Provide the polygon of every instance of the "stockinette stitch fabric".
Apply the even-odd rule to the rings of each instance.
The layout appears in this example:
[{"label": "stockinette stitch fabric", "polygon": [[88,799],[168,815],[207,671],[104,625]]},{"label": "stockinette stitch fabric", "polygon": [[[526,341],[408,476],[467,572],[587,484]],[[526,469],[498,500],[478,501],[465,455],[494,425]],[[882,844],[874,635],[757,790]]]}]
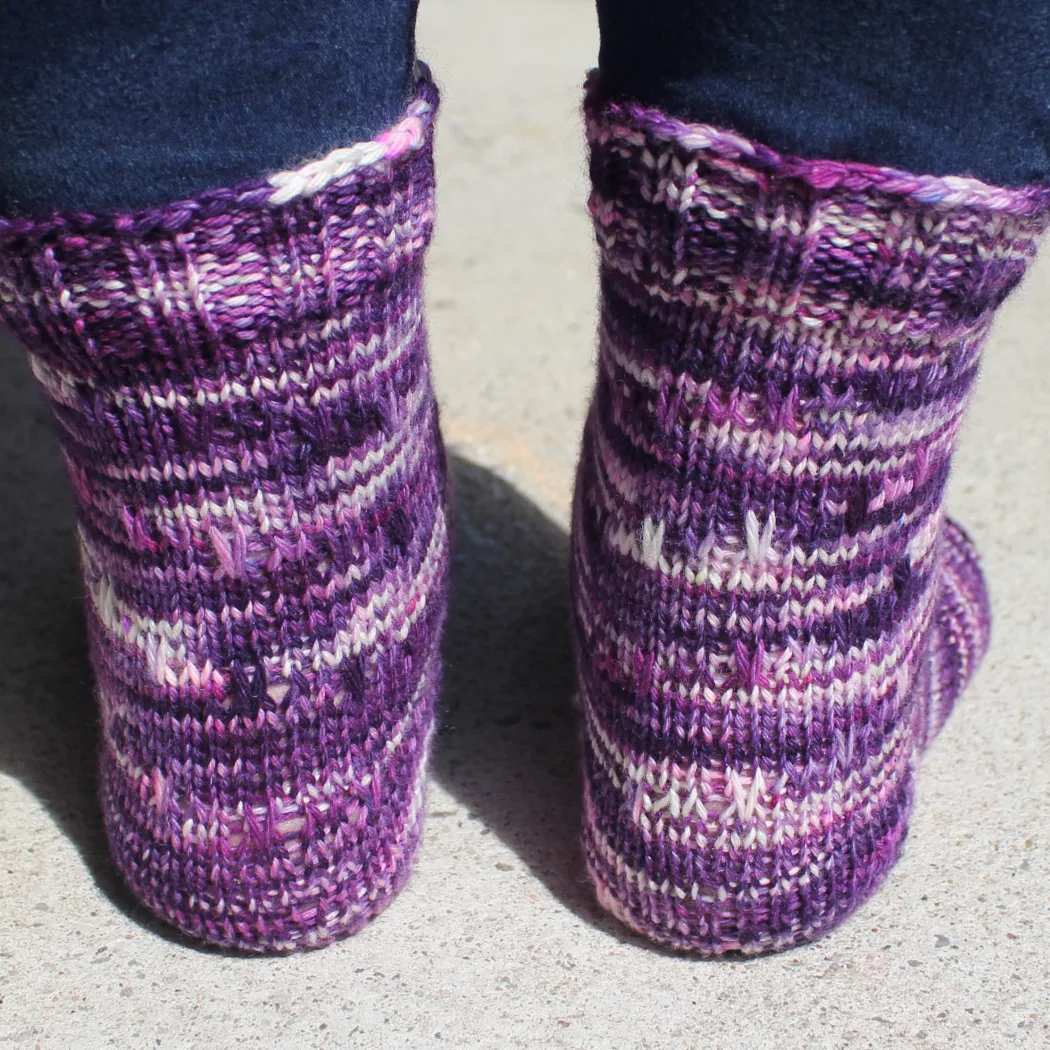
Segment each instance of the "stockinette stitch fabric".
[{"label": "stockinette stitch fabric", "polygon": [[898,857],[905,838],[920,754],[942,724],[987,647],[990,608],[971,543],[942,511],[952,451],[994,312],[1025,272],[1048,220],[1047,188],[1000,189],[968,178],[933,178],[859,165],[787,158],[738,135],[609,98],[593,73],[584,101],[601,290],[597,384],[586,424],[575,496],[571,550],[575,640],[584,728],[584,852],[601,903],[632,928],[667,946],[708,954],[785,948],[821,936],[870,896]]},{"label": "stockinette stitch fabric", "polygon": [[101,722],[100,792],[112,857],[135,895],[180,931],[218,945],[277,951],[320,945],[357,929],[385,906],[408,875],[423,816],[424,775],[440,673],[439,646],[447,595],[446,470],[430,379],[422,300],[423,261],[434,221],[433,121],[439,97],[423,66],[401,122],[379,136],[288,172],[131,215],[70,214],[0,222],[0,309],[24,346],[51,407],[75,495],[89,637]]}]

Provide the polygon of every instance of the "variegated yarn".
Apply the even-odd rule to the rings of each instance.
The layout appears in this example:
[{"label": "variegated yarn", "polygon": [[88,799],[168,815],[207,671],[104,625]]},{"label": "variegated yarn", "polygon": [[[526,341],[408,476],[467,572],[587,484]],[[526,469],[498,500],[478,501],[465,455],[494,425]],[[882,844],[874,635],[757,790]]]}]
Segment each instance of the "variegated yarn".
[{"label": "variegated yarn", "polygon": [[585,726],[585,854],[601,903],[635,929],[673,947],[709,953],[783,948],[821,935],[869,897],[896,860],[906,833],[920,752],[941,724],[986,648],[989,618],[982,577],[967,539],[942,513],[952,450],[994,311],[1024,274],[1048,217],[1047,188],[999,189],[968,179],[936,179],[856,165],[784,158],[729,131],[681,123],[657,111],[610,100],[594,75],[585,105],[593,190],[590,205],[599,246],[601,301],[597,385],[586,426],[574,508],[572,558],[575,634]]},{"label": "variegated yarn", "polygon": [[76,496],[88,625],[101,717],[100,793],[113,858],[136,896],[182,931],[218,944],[265,951],[317,946],[356,929],[386,904],[408,874],[423,815],[424,768],[432,729],[448,571],[444,460],[429,372],[422,300],[423,259],[434,221],[432,138],[437,92],[423,68],[403,123],[384,135],[292,172],[126,216],[61,215],[0,223],[0,309],[24,345],[50,404]]}]

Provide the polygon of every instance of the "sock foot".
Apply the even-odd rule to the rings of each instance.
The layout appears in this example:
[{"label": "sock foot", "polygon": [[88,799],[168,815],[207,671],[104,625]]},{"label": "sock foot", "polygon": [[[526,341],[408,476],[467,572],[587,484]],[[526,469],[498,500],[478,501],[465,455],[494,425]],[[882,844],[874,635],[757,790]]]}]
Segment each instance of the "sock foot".
[{"label": "sock foot", "polygon": [[941,539],[942,552],[937,607],[931,633],[929,660],[930,674],[928,717],[923,747],[929,745],[943,727],[959,697],[975,673],[987,652],[991,630],[991,610],[984,578],[977,553],[968,535],[957,523],[947,518]]}]

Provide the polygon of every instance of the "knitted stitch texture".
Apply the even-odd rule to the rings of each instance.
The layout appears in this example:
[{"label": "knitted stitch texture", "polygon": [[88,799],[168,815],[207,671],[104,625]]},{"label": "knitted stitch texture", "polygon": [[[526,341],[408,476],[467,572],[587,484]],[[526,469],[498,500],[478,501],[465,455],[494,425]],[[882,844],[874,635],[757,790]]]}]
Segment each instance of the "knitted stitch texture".
[{"label": "knitted stitch texture", "polygon": [[944,720],[987,646],[989,609],[976,557],[962,532],[943,517],[942,501],[955,439],[993,313],[1024,273],[1046,222],[1050,196],[1040,187],[1006,191],[967,179],[919,177],[883,169],[782,157],[731,132],[678,122],[657,111],[609,100],[593,74],[584,104],[593,190],[590,202],[600,253],[601,306],[596,390],[586,425],[573,516],[572,579],[579,686],[584,716],[584,850],[601,903],[637,931],[672,947],[710,953],[779,949],[819,936],[868,898],[897,859],[906,831],[919,753]]},{"label": "knitted stitch texture", "polygon": [[415,95],[401,123],[382,135],[290,172],[127,216],[66,215],[0,223],[0,304],[4,318],[24,344],[51,408],[75,494],[90,646],[101,718],[100,792],[112,857],[135,894],[158,914],[191,936],[246,950],[284,950],[318,945],[355,930],[384,907],[407,876],[423,817],[424,770],[433,723],[448,575],[444,459],[430,379],[422,302],[423,259],[433,225],[432,130],[438,94],[422,66]]}]

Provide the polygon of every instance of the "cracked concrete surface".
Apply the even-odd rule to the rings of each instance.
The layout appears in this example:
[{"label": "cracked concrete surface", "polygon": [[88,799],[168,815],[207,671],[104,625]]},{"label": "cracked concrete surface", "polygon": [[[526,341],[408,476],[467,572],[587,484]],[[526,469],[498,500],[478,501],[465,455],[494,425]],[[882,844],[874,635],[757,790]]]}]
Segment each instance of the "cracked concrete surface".
[{"label": "cracked concrete surface", "polygon": [[877,898],[826,940],[782,955],[743,961],[694,961],[652,949],[599,912],[583,879],[576,844],[578,795],[567,620],[566,529],[571,481],[592,365],[595,288],[578,99],[584,71],[596,58],[597,34],[590,0],[424,0],[418,42],[446,91],[439,131],[439,230],[429,266],[432,351],[456,483],[458,545],[442,728],[432,769],[428,827],[414,878],[385,915],[355,938],[318,952],[281,959],[240,958],[191,947],[135,907],[108,866],[94,798],[92,709],[64,475],[38,398],[19,354],[6,344],[0,399],[0,530],[0,1045],[22,1047],[461,1047],[960,1048],[1050,1046],[1050,593],[1046,533],[1050,501],[1050,376],[1045,363],[1050,317],[1050,259],[1045,259],[999,320],[955,474],[950,505],[982,547],[997,614],[993,653],[926,761],[907,853]]}]

